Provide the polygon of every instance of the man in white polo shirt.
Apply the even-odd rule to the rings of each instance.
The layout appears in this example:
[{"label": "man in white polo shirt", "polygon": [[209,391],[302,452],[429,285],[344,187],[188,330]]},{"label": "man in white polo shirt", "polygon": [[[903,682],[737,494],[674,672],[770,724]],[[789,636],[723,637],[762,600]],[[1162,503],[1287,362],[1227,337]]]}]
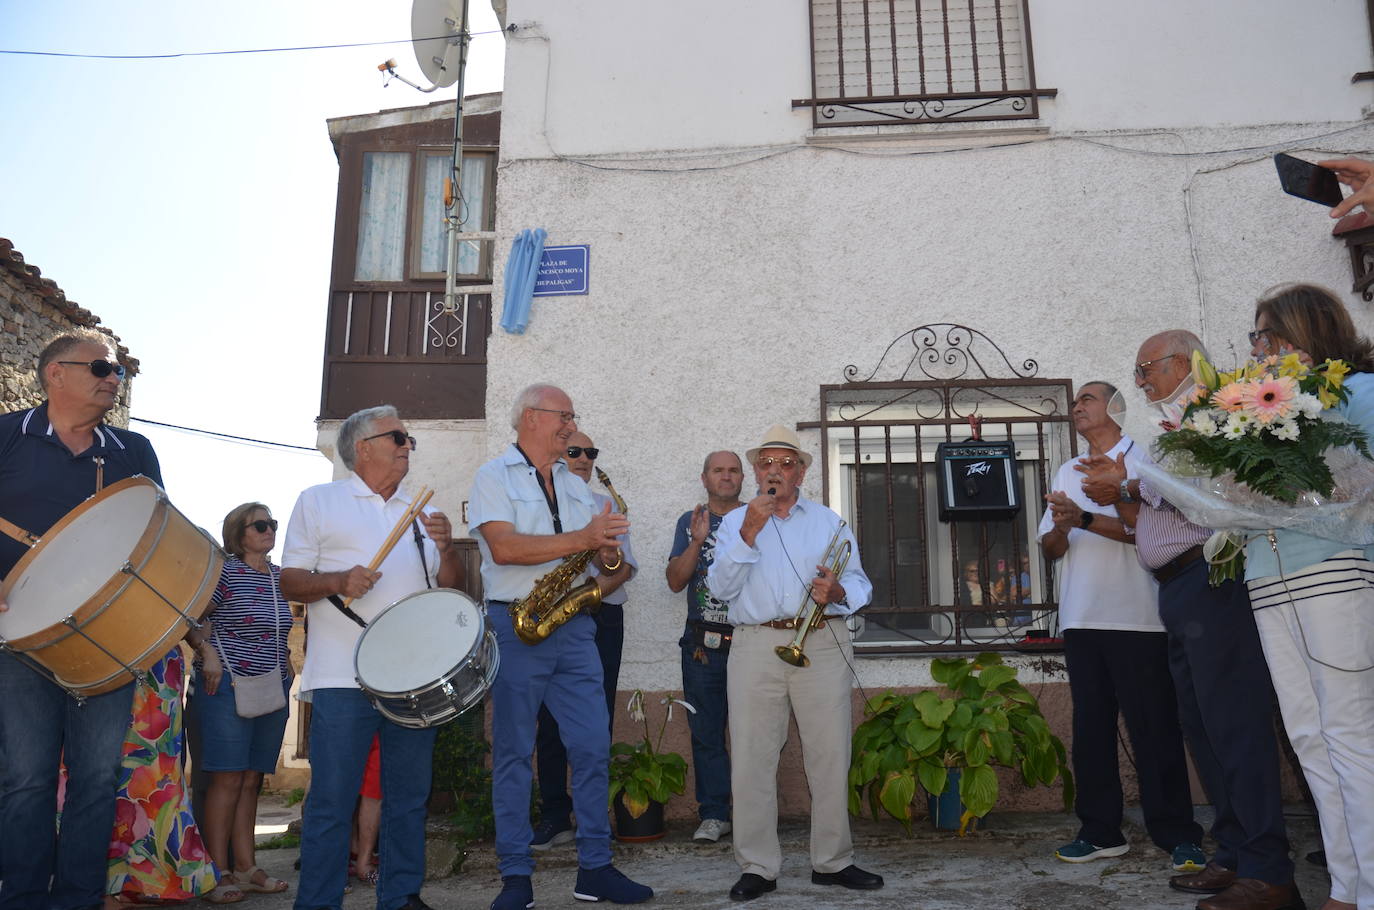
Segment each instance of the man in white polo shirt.
[{"label": "man in white polo shirt", "polygon": [[[1046,557],[1061,560],[1059,621],[1063,637],[1073,705],[1073,767],[1077,785],[1075,809],[1082,823],[1074,840],[1055,851],[1059,859],[1075,864],[1124,854],[1130,848],[1122,830],[1123,799],[1118,762],[1118,714],[1124,717],[1134,755],[1146,828],[1152,842],[1170,854],[1176,871],[1201,869],[1206,861],[1198,845],[1203,831],[1194,819],[1175,693],[1168,663],[1168,641],[1158,611],[1157,584],[1136,558],[1133,533],[1110,507],[1098,507],[1084,494],[1075,458],[1058,468],[1039,528],[1039,540]],[[1123,461],[1130,477],[1135,477],[1140,451],[1109,414],[1108,405],[1117,389],[1105,382],[1089,382],[1081,387],[1070,412],[1077,432],[1088,442],[1089,453]]]},{"label": "man in white polo shirt", "polygon": [[429,910],[419,896],[425,873],[425,821],[435,729],[409,729],[386,719],[374,708],[355,680],[353,655],[362,627],[340,609],[332,599],[354,598],[348,608],[365,623],[394,602],[431,586],[459,587],[464,575],[448,518],[436,510],[421,518],[425,536],[404,535],[375,572],[366,568],[414,500],[402,486],[415,445],[393,406],[383,406],[356,412],[342,423],[336,447],[350,474],[343,479],[309,488],[300,495],[290,518],[282,561],[281,588],[287,599],[308,604],[307,658],[301,680],[301,698],[312,703],[310,730],[311,789],[303,813],[300,878],[295,910],[341,907],[346,880],[351,818],[373,736],[380,736],[383,799],[377,910]]}]

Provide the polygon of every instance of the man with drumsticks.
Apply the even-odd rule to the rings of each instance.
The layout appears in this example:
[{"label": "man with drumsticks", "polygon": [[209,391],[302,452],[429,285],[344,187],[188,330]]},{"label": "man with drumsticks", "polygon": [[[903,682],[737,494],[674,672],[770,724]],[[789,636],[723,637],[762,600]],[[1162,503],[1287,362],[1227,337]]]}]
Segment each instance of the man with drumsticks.
[{"label": "man with drumsticks", "polygon": [[[746,451],[760,494],[722,519],[707,582],[713,596],[730,604],[728,618],[734,626],[727,681],[734,819],[734,853],[743,873],[728,893],[733,900],[751,900],[775,890],[782,859],[777,830],[777,763],[788,734],[789,710],[797,719],[811,799],[811,882],[867,891],[883,887],[883,878],[855,866],[847,808],[851,729],[852,647],[844,618],[868,603],[873,589],[861,566],[854,535],[832,510],[799,494],[811,456],[801,449],[795,432],[778,423],[766,432],[760,445]],[[774,649],[791,645],[811,599],[822,608],[803,646],[807,667],[785,662]],[[849,545],[849,560],[830,553]]]},{"label": "man with drumsticks", "polygon": [[608,719],[593,619],[582,612],[555,628],[547,638],[531,646],[516,636],[510,613],[512,602],[529,596],[538,579],[557,568],[565,558],[590,551],[600,579],[621,570],[625,559],[617,538],[629,531],[627,517],[599,504],[584,481],[569,471],[562,459],[578,426],[570,397],[554,386],[538,384],[521,391],[510,415],[517,442],[478,470],[470,497],[469,525],[479,542],[488,621],[500,644],[501,665],[491,691],[493,794],[497,853],[503,888],[491,906],[495,910],[521,910],[533,904],[531,835],[529,800],[537,713],[542,702],[557,721],[570,764],[579,864],[574,896],[581,900],[637,903],[651,898],[653,889],[629,880],[611,864],[610,829],[607,812],[609,748]]},{"label": "man with drumsticks", "polygon": [[[110,833],[114,825],[122,743],[129,726],[134,682],[79,702],[47,677],[9,652],[0,650],[0,738],[5,754],[0,766],[0,864],[0,907],[40,910],[98,907],[104,898]],[[21,530],[39,537],[103,486],[140,474],[161,484],[159,462],[147,438],[103,424],[104,417],[115,405],[125,368],[118,363],[110,337],[93,331],[79,330],[59,334],[46,345],[38,360],[38,381],[48,400],[37,407],[0,416],[0,516],[9,523],[0,539],[0,574],[8,576],[28,548],[12,536]],[[69,776],[60,834],[54,830],[58,768],[65,761]],[[80,605],[54,605],[54,624]],[[0,592],[0,612],[7,609]]]},{"label": "man with drumsticks", "polygon": [[357,685],[352,656],[362,628],[330,599],[351,598],[348,608],[366,622],[394,602],[431,586],[458,587],[463,583],[463,569],[447,516],[437,511],[417,516],[425,535],[404,533],[374,571],[368,567],[400,522],[415,510],[412,495],[402,486],[415,445],[393,406],[380,406],[353,413],[340,426],[336,450],[350,474],[343,479],[309,488],[300,495],[290,518],[282,560],[281,589],[286,598],[308,604],[309,626],[306,663],[301,678],[301,699],[311,701],[310,750],[312,781],[303,816],[300,880],[295,909],[340,908],[346,882],[351,818],[373,735],[380,736],[383,800],[377,897],[379,910],[428,910],[419,895],[424,878],[425,822],[435,728],[409,729],[382,717]]}]

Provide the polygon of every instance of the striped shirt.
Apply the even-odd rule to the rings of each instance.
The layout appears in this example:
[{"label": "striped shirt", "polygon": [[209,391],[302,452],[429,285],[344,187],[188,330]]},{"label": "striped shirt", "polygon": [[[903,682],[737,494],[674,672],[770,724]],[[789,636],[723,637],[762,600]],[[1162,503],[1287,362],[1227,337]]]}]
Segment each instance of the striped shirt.
[{"label": "striped shirt", "polygon": [[1325,560],[1281,576],[1274,575],[1248,580],[1252,609],[1258,610],[1290,602],[1295,603],[1327,595],[1366,591],[1374,587],[1374,565],[1367,560],[1363,548],[1354,548],[1340,552]]},{"label": "striped shirt", "polygon": [[290,673],[286,639],[293,624],[289,604],[279,593],[280,568],[269,563],[270,575],[259,572],[237,557],[230,555],[226,558],[219,583],[210,601],[214,631],[211,640],[226,670],[240,676],[261,675],[280,665],[285,680]]}]

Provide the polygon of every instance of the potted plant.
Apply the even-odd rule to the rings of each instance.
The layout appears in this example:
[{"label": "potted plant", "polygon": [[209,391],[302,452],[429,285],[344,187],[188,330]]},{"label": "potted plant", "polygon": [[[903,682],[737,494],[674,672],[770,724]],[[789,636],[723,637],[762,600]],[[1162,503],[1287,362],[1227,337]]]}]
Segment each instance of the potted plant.
[{"label": "potted plant", "polygon": [[695,709],[683,700],[667,697],[660,702],[666,707],[656,740],[651,740],[648,719],[644,710],[642,689],[632,692],[627,708],[632,718],[643,726],[644,737],[636,743],[615,743],[611,748],[609,772],[609,799],[615,813],[618,838],[622,840],[650,840],[662,837],[665,832],[663,813],[664,804],[672,795],[684,793],[686,761],[679,753],[661,751],[662,739],[676,703],[695,714]]},{"label": "potted plant", "polygon": [[987,652],[972,659],[934,659],[930,674],[943,688],[904,695],[887,692],[868,701],[865,719],[854,732],[849,782],[849,812],[859,816],[866,794],[874,819],[884,810],[910,830],[911,807],[918,785],[933,797],[941,796],[957,774],[957,791],[963,806],[958,833],[964,835],[971,821],[984,817],[996,802],[999,787],[995,764],[1017,770],[1028,787],[1062,780],[1065,809],[1072,808],[1074,789],[1064,744],[1049,729],[1035,697],[1018,682],[1016,668],[1005,665],[999,654]]}]

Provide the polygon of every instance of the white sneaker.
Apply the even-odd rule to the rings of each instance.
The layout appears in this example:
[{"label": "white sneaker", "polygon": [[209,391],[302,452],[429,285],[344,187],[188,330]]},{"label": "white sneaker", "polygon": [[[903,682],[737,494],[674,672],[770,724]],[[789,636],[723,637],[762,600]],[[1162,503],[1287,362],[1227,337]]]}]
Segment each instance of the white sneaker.
[{"label": "white sneaker", "polygon": [[708,818],[702,821],[693,836],[693,841],[701,843],[716,843],[724,835],[730,834],[732,827],[730,822],[712,818]]}]

